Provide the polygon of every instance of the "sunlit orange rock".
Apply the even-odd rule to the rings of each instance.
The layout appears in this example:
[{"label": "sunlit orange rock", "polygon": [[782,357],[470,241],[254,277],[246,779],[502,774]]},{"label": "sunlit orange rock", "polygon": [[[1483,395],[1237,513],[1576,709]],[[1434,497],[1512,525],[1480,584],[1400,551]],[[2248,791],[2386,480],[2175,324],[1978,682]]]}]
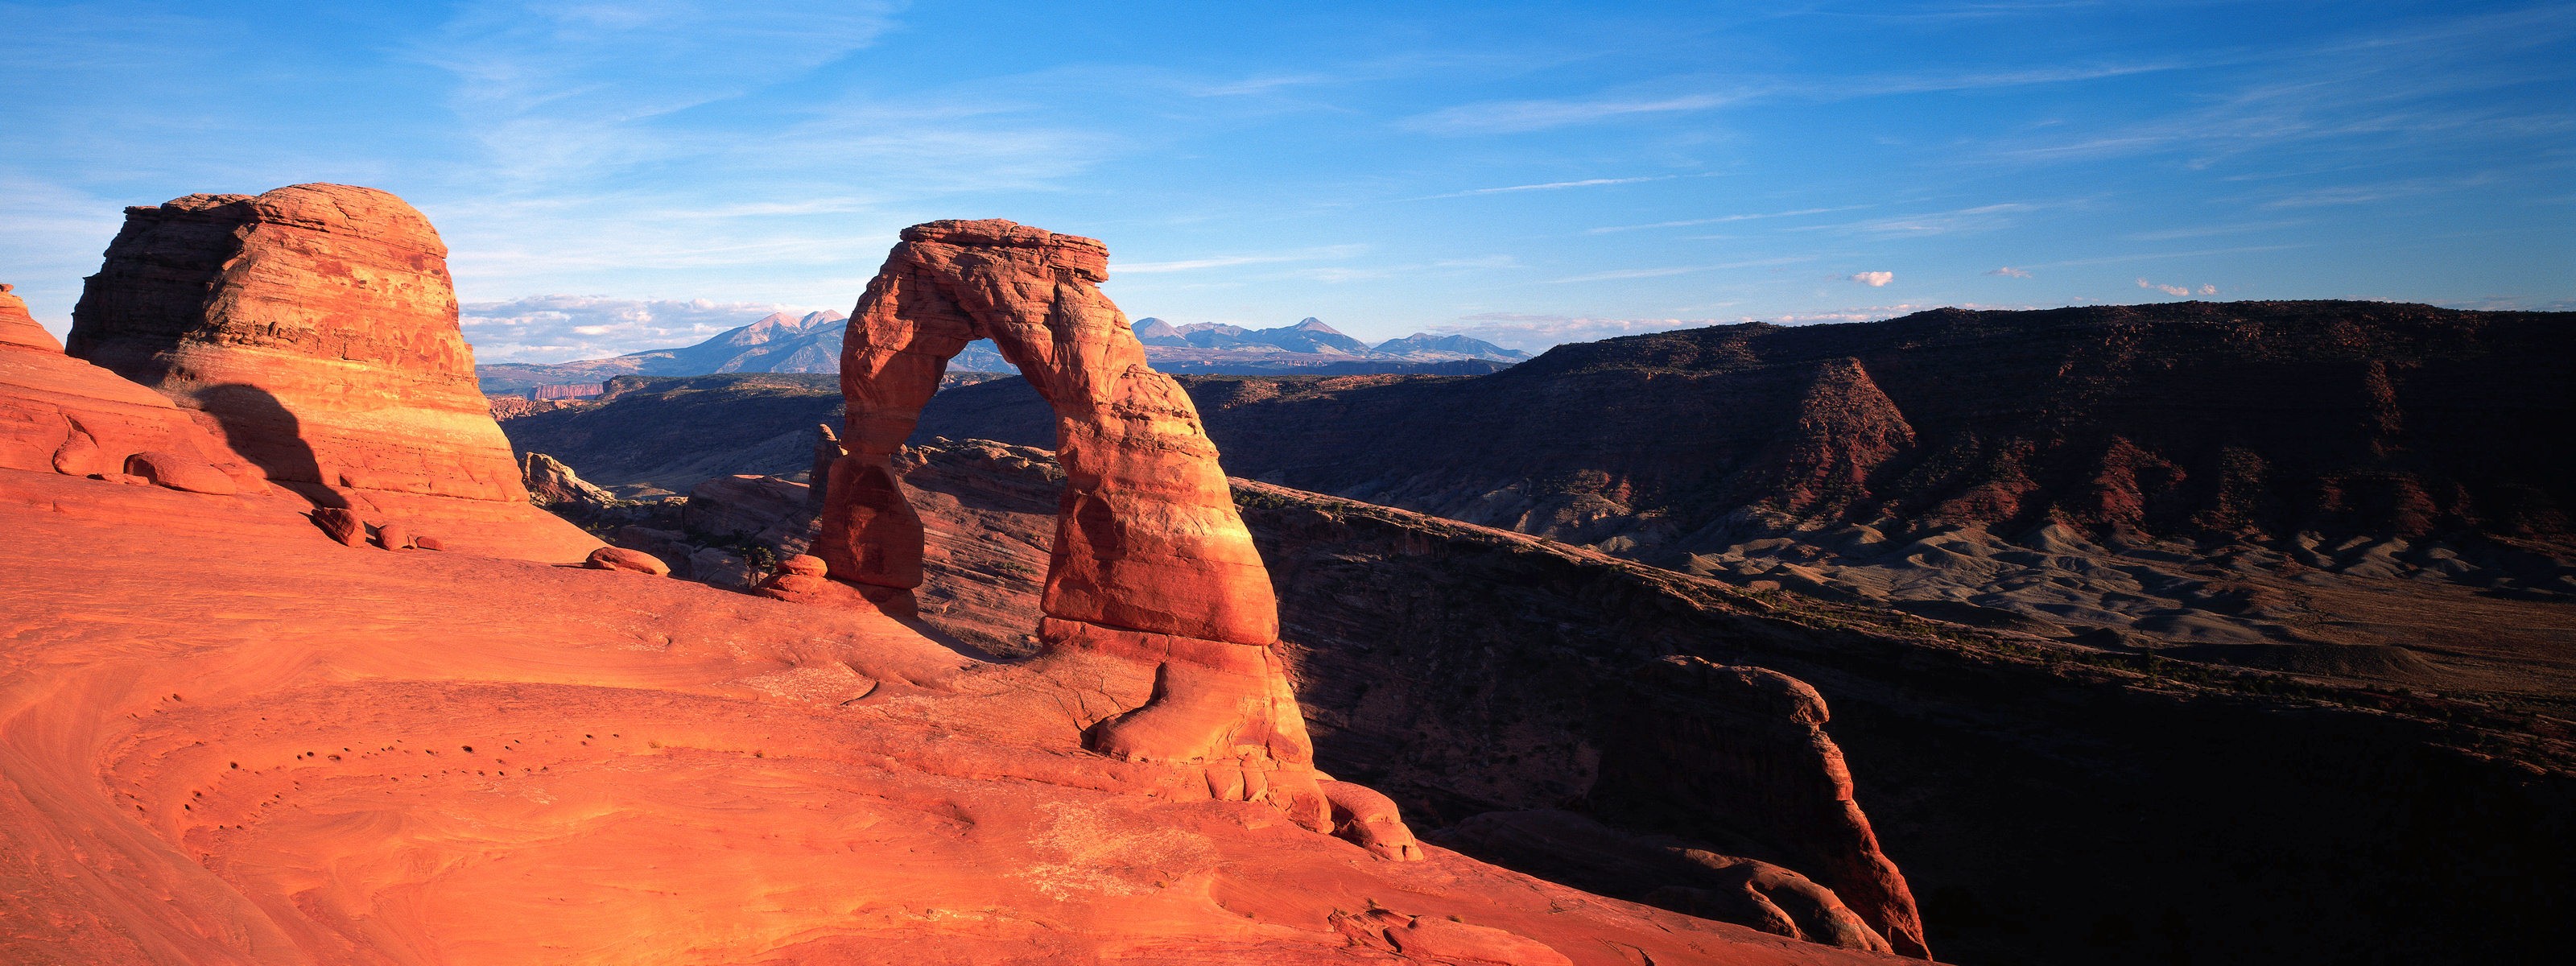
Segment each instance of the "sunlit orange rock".
[{"label": "sunlit orange rock", "polygon": [[655,576],[667,576],[670,572],[670,566],[654,556],[643,552],[615,546],[603,546],[593,551],[586,560],[586,565],[592,569],[628,571]]},{"label": "sunlit orange rock", "polygon": [[14,285],[0,284],[0,345],[32,348],[55,352],[62,352],[62,344],[33,319],[24,301],[14,293]]},{"label": "sunlit orange rock", "polygon": [[331,542],[289,506],[0,467],[0,627],[0,963],[220,963],[1020,963],[1631,963],[1848,966],[1891,961],[1587,894],[1425,846],[1423,862],[1372,861],[1359,845],[1306,831],[1269,806],[1216,799],[1199,775],[1105,758],[1079,748],[1090,687],[1053,667],[976,659],[866,608],[815,608],[671,580],[462,554],[356,552]]},{"label": "sunlit orange rock", "polygon": [[424,216],[390,193],[346,185],[306,184],[258,195],[189,195],[158,206],[133,207],[75,309],[68,351],[169,396],[275,481],[321,505],[350,508],[371,523],[401,520],[434,527],[460,549],[544,561],[575,562],[600,544],[577,528],[531,507],[509,447],[476,387],[471,349],[462,339],[442,241]]},{"label": "sunlit orange rock", "polygon": [[97,366],[67,356],[6,285],[0,285],[0,468],[59,473],[72,476],[134,477],[179,489],[221,496],[245,487],[265,489],[258,470],[232,453],[167,399]]},{"label": "sunlit orange rock", "polygon": [[1133,690],[1088,729],[1086,746],[1114,758],[1201,767],[1219,797],[1273,802],[1313,829],[1331,828],[1331,811],[1312,771],[1312,747],[1277,653],[1278,617],[1269,577],[1233,505],[1225,477],[1190,399],[1172,379],[1151,369],[1126,317],[1096,286],[1108,277],[1108,252],[1100,242],[996,220],[933,222],[908,228],[857,306],[844,339],[841,382],[847,403],[841,458],[831,461],[817,554],[828,563],[831,579],[860,586],[907,614],[922,577],[923,525],[897,484],[892,461],[955,354],[976,339],[990,338],[1053,407],[1066,479],[1044,592],[1039,636],[1052,656],[1082,655],[1152,672],[1149,691]]}]

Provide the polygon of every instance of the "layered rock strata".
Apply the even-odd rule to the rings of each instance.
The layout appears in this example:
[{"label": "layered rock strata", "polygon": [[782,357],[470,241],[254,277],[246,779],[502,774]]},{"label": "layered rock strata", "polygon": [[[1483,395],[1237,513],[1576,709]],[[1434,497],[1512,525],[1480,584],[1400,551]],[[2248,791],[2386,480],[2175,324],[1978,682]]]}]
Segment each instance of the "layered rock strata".
[{"label": "layered rock strata", "polygon": [[169,396],[274,480],[322,506],[349,508],[373,522],[399,520],[448,536],[460,548],[537,560],[576,561],[599,545],[576,528],[532,509],[507,443],[475,386],[471,348],[462,339],[442,241],[424,216],[390,193],[346,185],[306,184],[254,196],[198,194],[127,210],[127,219],[76,307],[68,351]]},{"label": "layered rock strata", "polygon": [[1041,643],[1053,655],[1091,655],[1154,670],[1149,697],[1089,726],[1085,746],[1114,758],[1202,767],[1218,797],[1273,802],[1310,828],[1329,829],[1332,813],[1311,766],[1312,748],[1277,651],[1278,617],[1268,574],[1232,503],[1225,477],[1190,399],[1173,380],[1151,369],[1126,317],[1095,285],[1107,278],[1107,249],[1096,241],[990,220],[933,222],[909,228],[859,302],[844,339],[840,381],[847,404],[841,457],[831,461],[817,554],[835,580],[858,586],[898,613],[911,613],[922,576],[923,523],[902,494],[892,463],[953,357],[976,339],[991,339],[1053,408],[1065,481],[1042,598]]}]

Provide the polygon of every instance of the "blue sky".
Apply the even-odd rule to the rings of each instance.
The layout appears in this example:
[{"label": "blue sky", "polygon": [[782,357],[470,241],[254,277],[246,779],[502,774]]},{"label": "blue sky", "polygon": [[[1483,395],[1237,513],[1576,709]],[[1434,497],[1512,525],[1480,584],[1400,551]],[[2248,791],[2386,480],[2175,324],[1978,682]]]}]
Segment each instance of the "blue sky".
[{"label": "blue sky", "polygon": [[901,226],[941,217],[1000,217],[1106,240],[1114,256],[1110,294],[1133,316],[1270,326],[1313,314],[1363,339],[1458,330],[1523,347],[1709,322],[1871,319],[1939,305],[2027,307],[2200,298],[2383,298],[2468,307],[2576,308],[2576,8],[2567,4],[2359,3],[1340,4],[827,3],[0,4],[0,272],[58,332],[127,205],[325,180],[381,187],[411,200],[440,227],[483,361],[555,361],[692,341],[775,308],[848,310]]}]

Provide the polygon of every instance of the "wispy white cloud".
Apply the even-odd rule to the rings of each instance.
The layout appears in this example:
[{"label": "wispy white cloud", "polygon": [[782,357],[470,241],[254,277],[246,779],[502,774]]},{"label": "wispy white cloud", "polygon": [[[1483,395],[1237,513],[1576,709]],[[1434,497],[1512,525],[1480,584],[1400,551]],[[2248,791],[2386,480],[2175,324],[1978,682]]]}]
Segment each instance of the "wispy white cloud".
[{"label": "wispy white cloud", "polygon": [[1893,273],[1886,271],[1866,271],[1849,276],[1850,281],[1872,287],[1884,287],[1893,280]]},{"label": "wispy white cloud", "polygon": [[55,181],[19,176],[0,168],[0,269],[7,273],[0,281],[14,285],[38,322],[59,337],[68,334],[71,310],[81,294],[85,277],[99,269],[100,254],[122,225],[121,204]]},{"label": "wispy white cloud", "polygon": [[2188,285],[2178,285],[2154,283],[2143,277],[2136,280],[2136,285],[2141,288],[2156,290],[2168,295],[2179,297],[2187,297],[2195,295],[2210,296],[2218,294],[2218,290],[2214,285],[2204,284],[2195,289]]},{"label": "wispy white cloud", "polygon": [[1762,259],[1705,265],[1618,269],[1545,280],[1549,284],[1560,284],[1663,277],[1721,270],[1789,264],[1812,259],[1804,256]]},{"label": "wispy white cloud", "polygon": [[[419,38],[409,49],[414,60],[450,73],[457,81],[451,105],[469,136],[486,151],[485,175],[499,188],[547,184],[656,160],[703,152],[684,132],[655,123],[692,108],[733,99],[822,66],[870,43],[889,26],[886,8],[871,3],[813,2],[751,7],[685,0],[633,5],[579,4],[485,0],[465,5],[440,29]],[[744,51],[763,51],[756,66],[741,59]]]},{"label": "wispy white cloud", "polygon": [[1291,270],[1291,276],[1328,284],[1342,284],[1400,278],[1416,279],[1454,277],[1519,267],[1519,261],[1509,254],[1470,258],[1437,259],[1427,262],[1389,262],[1352,266],[1321,266]]},{"label": "wispy white cloud", "polygon": [[2145,241],[2159,241],[2247,233],[2293,227],[2308,224],[2303,220],[2281,220],[2277,221],[2200,226],[2135,233],[2124,236],[2132,240]]},{"label": "wispy white cloud", "polygon": [[1550,283],[1557,284],[1664,277],[1714,270],[1714,266],[1674,266],[1667,267],[1624,269],[1597,272],[1546,280]]},{"label": "wispy white cloud", "polygon": [[[2014,225],[2014,215],[2041,210],[2044,205],[2024,202],[2005,202],[1944,211],[1895,216],[1827,225],[1797,226],[1786,231],[1842,231],[1890,237],[1916,237],[1994,231]],[[2058,206],[2070,206],[2081,202],[2061,202]]]},{"label": "wispy white cloud", "polygon": [[[1878,321],[1926,310],[1937,306],[1906,303],[1894,305],[1789,312],[1768,317],[1762,320],[1784,325],[1795,325]],[[1971,305],[1967,308],[1985,308],[1980,306]]]},{"label": "wispy white cloud", "polygon": [[2420,178],[2365,184],[2338,186],[2299,192],[2263,203],[2266,209],[2301,208],[2364,204],[2399,198],[2448,192],[2494,184],[2502,179],[2496,172],[2482,172],[2474,175],[2452,178]]},{"label": "wispy white cloud", "polygon": [[1184,86],[1184,91],[1191,96],[1204,97],[1237,97],[1272,93],[1284,89],[1324,84],[1347,83],[1353,78],[1343,75],[1312,72],[1272,74],[1229,81],[1191,83]]},{"label": "wispy white cloud", "polygon": [[1655,181],[1668,180],[1679,176],[1665,175],[1616,178],[1597,178],[1466,190],[1449,194],[1430,196],[1434,198],[1460,197],[1628,184]]},{"label": "wispy white cloud", "polygon": [[[1555,314],[1487,313],[1465,316],[1448,323],[1430,326],[1431,331],[1468,335],[1509,348],[1538,352],[1556,345],[1675,330],[1760,321],[1783,325],[1876,321],[1936,308],[1928,304],[1903,303],[1891,305],[1861,306],[1805,310],[1759,316],[1746,315],[1729,318],[1618,318]],[[1991,305],[1967,303],[1959,307],[1981,310],[2034,308],[2029,305]]]},{"label": "wispy white cloud", "polygon": [[1429,326],[1430,330],[1442,334],[1464,334],[1508,348],[1536,352],[1560,344],[1721,324],[1717,319],[1627,319],[1543,314],[1485,313],[1461,317],[1453,322]]},{"label": "wispy white cloud", "polygon": [[1112,263],[1111,270],[1113,277],[1120,274],[1159,274],[1251,265],[1324,260],[1354,257],[1367,251],[1366,245],[1346,244],[1288,252],[1233,255],[1156,262]]},{"label": "wispy white cloud", "polygon": [[2008,266],[2004,266],[1983,273],[1987,275],[2027,279],[2032,277],[2032,273],[2024,269]]},{"label": "wispy white cloud", "polygon": [[2183,153],[2196,169],[2235,157],[2296,146],[2307,165],[2348,161],[2358,167],[2385,164],[2391,146],[2444,146],[2523,140],[2576,130],[2576,112],[2534,108],[2492,93],[2536,82],[2532,72],[2511,54],[2565,42],[2576,30],[2576,20],[2545,4],[2495,13],[2384,21],[2344,36],[2306,45],[2250,48],[2210,57],[2208,67],[2228,69],[2236,83],[2185,110],[2098,127],[2075,125],[2006,141],[1970,163],[1998,160],[2032,162],[2078,161],[2161,153]]},{"label": "wispy white cloud", "polygon": [[1523,100],[1472,104],[1438,110],[1409,120],[1405,126],[1435,134],[1493,134],[1530,132],[1574,124],[1599,122],[1632,116],[1693,112],[1752,99],[1758,91],[1747,90],[1721,93],[1716,92],[1663,96]]},{"label": "wispy white cloud", "polygon": [[2169,252],[2149,252],[2056,261],[2025,266],[2029,268],[2048,268],[2114,264],[2137,261],[2243,254],[2258,252],[2288,250],[2311,247],[2305,244],[2280,244]]},{"label": "wispy white cloud", "polygon": [[1841,206],[1766,213],[1740,214],[1633,225],[1608,226],[1586,229],[1584,234],[1602,234],[1632,231],[1694,226],[1764,219],[1793,217],[1862,209],[1871,205],[1858,204]]},{"label": "wispy white cloud", "polygon": [[1581,97],[1480,102],[1436,110],[1407,119],[1405,126],[1431,133],[1456,135],[1523,133],[1581,124],[1610,122],[1634,117],[1696,112],[1753,102],[1781,100],[1827,102],[1896,95],[2067,83],[2175,69],[2181,62],[2090,65],[2019,71],[1885,75],[1833,78],[1778,75],[1722,80],[1693,77],[1666,78],[1655,85],[1662,92],[1609,92]]},{"label": "wispy white cloud", "polygon": [[691,345],[774,312],[800,315],[818,309],[770,303],[623,299],[594,296],[541,295],[503,301],[469,303],[460,307],[460,324],[480,363],[518,362],[547,363],[607,357],[636,351]]}]

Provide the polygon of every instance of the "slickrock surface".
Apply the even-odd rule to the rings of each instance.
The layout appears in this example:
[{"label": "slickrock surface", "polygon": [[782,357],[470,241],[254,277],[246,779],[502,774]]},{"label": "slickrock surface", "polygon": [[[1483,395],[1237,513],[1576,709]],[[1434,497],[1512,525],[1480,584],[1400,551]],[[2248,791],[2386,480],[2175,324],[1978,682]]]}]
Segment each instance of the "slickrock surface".
[{"label": "slickrock surface", "polygon": [[39,349],[58,353],[62,351],[62,344],[33,319],[24,301],[14,294],[14,285],[0,283],[0,345]]},{"label": "slickrock surface", "polygon": [[30,317],[22,300],[0,284],[0,468],[73,475],[138,475],[145,480],[205,492],[267,489],[257,470],[223,447],[169,400],[97,366],[64,355],[59,344]]},{"label": "slickrock surface", "polygon": [[473,551],[555,562],[578,560],[599,544],[575,528],[530,508],[517,464],[474,381],[472,352],[462,339],[444,245],[426,219],[393,194],[345,185],[307,184],[255,195],[189,195],[158,206],[134,206],[75,310],[68,351],[160,392],[201,417],[228,445],[280,483],[323,505],[353,508],[370,521],[399,520]]},{"label": "slickrock surface", "polygon": [[667,580],[466,555],[346,549],[289,511],[216,496],[0,469],[0,570],[13,576],[0,605],[0,961],[60,963],[912,963],[1491,962],[1828,964],[1889,961],[1575,892],[1427,846],[1423,862],[1387,862],[1261,805],[1213,800],[1203,780],[1082,751],[1084,728],[1144,695],[1151,681],[1130,663],[1076,655],[1046,665],[1004,666],[971,659],[873,611],[806,607]]},{"label": "slickrock surface", "polygon": [[1226,479],[1189,398],[1171,378],[1152,371],[1126,317],[1095,286],[1108,277],[1108,250],[1097,241],[991,220],[933,222],[908,228],[852,314],[840,372],[847,413],[813,554],[827,562],[829,576],[909,613],[922,578],[923,524],[902,493],[892,462],[952,359],[973,340],[990,338],[1056,412],[1059,461],[1066,475],[1044,588],[1038,634],[1051,658],[1098,654],[1151,671],[1151,700],[1128,703],[1087,733],[1087,746],[1116,758],[1200,768],[1218,797],[1272,802],[1309,828],[1330,828],[1331,815],[1312,768],[1312,749],[1277,651],[1278,619],[1268,575],[1232,504]]}]

